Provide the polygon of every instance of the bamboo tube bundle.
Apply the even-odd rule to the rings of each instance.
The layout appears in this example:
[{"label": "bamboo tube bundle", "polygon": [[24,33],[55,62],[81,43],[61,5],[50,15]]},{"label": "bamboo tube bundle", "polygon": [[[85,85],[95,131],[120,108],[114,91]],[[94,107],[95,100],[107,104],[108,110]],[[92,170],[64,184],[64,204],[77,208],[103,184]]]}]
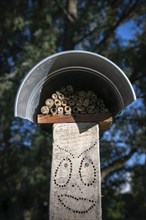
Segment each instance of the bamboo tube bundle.
[{"label": "bamboo tube bundle", "polygon": [[45,105],[41,107],[41,113],[44,114],[49,114],[56,115],[56,114],[60,115],[67,114],[65,115],[72,114],[89,114],[100,113],[100,112],[104,113],[109,112],[109,111],[105,104],[103,100],[96,95],[93,91],[74,91],[73,87],[70,85],[65,86],[67,87],[62,87],[51,95],[51,98],[46,99],[45,104]]}]

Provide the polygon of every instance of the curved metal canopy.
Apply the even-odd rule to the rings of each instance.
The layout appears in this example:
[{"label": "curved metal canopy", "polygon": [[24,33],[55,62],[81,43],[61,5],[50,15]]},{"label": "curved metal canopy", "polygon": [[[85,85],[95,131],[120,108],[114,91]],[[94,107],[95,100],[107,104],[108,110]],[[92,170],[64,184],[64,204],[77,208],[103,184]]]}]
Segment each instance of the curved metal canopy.
[{"label": "curved metal canopy", "polygon": [[20,86],[16,97],[15,106],[15,115],[22,118],[27,119],[33,122],[36,122],[36,115],[40,112],[40,108],[51,93],[55,91],[61,87],[69,84],[73,85],[77,89],[87,90],[92,90],[98,94],[103,99],[110,110],[113,116],[117,115],[121,111],[128,105],[133,102],[136,98],[135,93],[130,82],[126,76],[120,68],[112,62],[106,58],[100,55],[91,52],[74,50],[75,51],[68,51],[55,54],[44,59],[32,68],[26,76]]}]

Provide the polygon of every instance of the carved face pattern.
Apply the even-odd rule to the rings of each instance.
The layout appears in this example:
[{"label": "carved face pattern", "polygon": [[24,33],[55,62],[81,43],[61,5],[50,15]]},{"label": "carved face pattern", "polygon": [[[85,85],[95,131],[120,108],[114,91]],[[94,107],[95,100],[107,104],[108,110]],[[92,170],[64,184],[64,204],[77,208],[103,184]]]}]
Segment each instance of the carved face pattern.
[{"label": "carved face pattern", "polygon": [[58,125],[56,129],[57,133],[55,137],[57,136],[57,140],[54,139],[54,143],[53,150],[54,150],[53,159],[55,161],[55,165],[52,169],[53,173],[53,180],[52,184],[55,191],[56,201],[58,207],[61,207],[62,211],[73,213],[78,215],[82,215],[92,211],[99,201],[99,197],[98,193],[99,189],[98,183],[99,179],[99,171],[98,150],[98,146],[97,127],[94,127],[80,134],[77,126],[71,127],[67,124],[65,124],[64,127]]}]

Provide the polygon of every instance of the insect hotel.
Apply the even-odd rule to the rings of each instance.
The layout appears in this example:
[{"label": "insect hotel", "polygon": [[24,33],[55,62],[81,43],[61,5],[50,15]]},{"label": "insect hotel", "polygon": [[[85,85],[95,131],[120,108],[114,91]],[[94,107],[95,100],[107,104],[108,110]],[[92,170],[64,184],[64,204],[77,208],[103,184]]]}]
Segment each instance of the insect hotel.
[{"label": "insect hotel", "polygon": [[128,79],[121,69],[112,62],[104,57],[94,53],[83,51],[75,51],[63,52],[50,56],[43,60],[35,66],[30,71],[26,76],[21,84],[16,97],[15,110],[15,116],[23,118],[42,125],[52,125],[53,139],[53,148],[52,163],[51,180],[50,197],[49,220],[101,220],[101,182],[100,167],[99,144],[99,133],[108,130],[112,123],[112,118],[118,114],[128,105],[136,99],[134,91]]}]

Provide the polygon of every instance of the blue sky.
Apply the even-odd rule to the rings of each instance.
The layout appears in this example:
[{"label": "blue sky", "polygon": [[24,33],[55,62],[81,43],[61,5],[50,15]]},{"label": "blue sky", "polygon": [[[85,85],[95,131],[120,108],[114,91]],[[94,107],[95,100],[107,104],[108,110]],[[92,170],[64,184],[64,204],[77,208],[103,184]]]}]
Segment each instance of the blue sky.
[{"label": "blue sky", "polygon": [[133,20],[129,20],[129,21],[125,23],[118,27],[116,33],[125,40],[127,41],[134,38],[135,34],[137,30],[137,28],[134,21]]}]

